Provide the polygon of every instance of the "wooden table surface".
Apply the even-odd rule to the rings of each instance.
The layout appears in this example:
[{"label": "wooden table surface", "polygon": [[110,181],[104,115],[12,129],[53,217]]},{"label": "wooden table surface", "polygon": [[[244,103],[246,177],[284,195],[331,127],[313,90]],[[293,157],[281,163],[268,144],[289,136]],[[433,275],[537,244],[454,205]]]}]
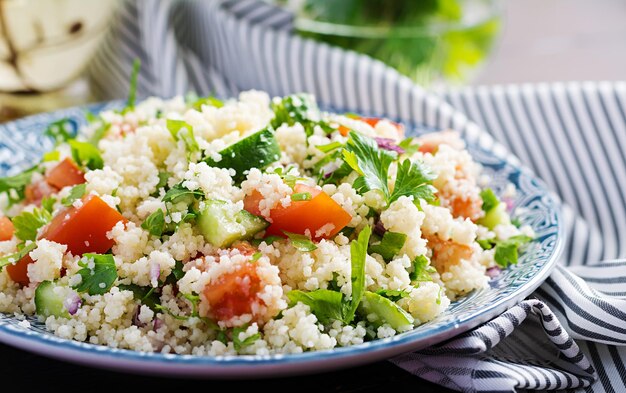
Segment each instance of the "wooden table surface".
[{"label": "wooden table surface", "polygon": [[387,390],[425,393],[442,392],[452,392],[416,377],[388,362],[380,362],[360,367],[341,370],[335,372],[296,377],[260,380],[212,381],[140,376],[108,371],[57,361],[0,344],[0,373],[14,381],[23,382],[30,392],[38,388],[48,388],[74,386],[87,392],[98,391],[103,388],[114,390],[122,388],[138,386],[145,392],[151,392],[150,388],[157,388],[159,392],[191,391],[186,388],[201,387],[211,391],[228,392],[248,391],[253,392],[268,391],[264,388],[271,388],[273,392],[283,392],[298,393],[307,391],[326,392],[383,392]]}]

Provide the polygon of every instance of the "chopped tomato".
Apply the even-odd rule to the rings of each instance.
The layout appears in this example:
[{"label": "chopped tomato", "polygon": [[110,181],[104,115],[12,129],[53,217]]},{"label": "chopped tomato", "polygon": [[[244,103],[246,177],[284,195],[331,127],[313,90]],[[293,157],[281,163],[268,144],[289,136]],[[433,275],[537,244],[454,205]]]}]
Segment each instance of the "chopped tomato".
[{"label": "chopped tomato", "polygon": [[264,199],[261,193],[255,190],[251,195],[246,195],[244,199],[244,209],[250,213],[258,216],[262,215],[259,207],[259,203]]},{"label": "chopped tomato", "polygon": [[11,221],[8,217],[2,216],[0,218],[0,241],[5,241],[9,240],[13,237],[14,231],[14,227]]},{"label": "chopped tomato", "polygon": [[[90,195],[82,199],[83,204],[78,208],[72,206],[57,213],[52,220],[44,229],[39,238],[44,238],[58,243],[67,245],[67,251],[75,255],[81,255],[88,252],[97,253],[103,253],[109,250],[115,242],[105,235],[120,221],[125,221],[122,215],[103,201],[98,196]],[[27,270],[28,265],[34,262],[28,254],[14,265],[7,265],[7,270],[12,280],[22,285],[29,285]]]},{"label": "chopped tomato", "polygon": [[84,174],[70,158],[66,158],[58,164],[50,171],[46,177],[47,183],[60,190],[65,187],[85,183],[85,179]]},{"label": "chopped tomato", "polygon": [[113,246],[114,242],[105,235],[120,221],[125,221],[122,215],[116,210],[112,208],[96,195],[89,195],[82,199],[82,206],[78,207],[71,206],[57,213],[50,223],[43,231],[41,237],[68,246],[67,251],[75,255],[81,255],[88,252],[97,253],[104,253]]},{"label": "chopped tomato", "polygon": [[45,180],[40,180],[26,186],[25,191],[25,195],[27,203],[31,204],[40,205],[42,200],[47,197],[59,191],[57,189],[49,185]]},{"label": "chopped tomato", "polygon": [[27,274],[27,269],[28,265],[34,262],[28,254],[14,264],[10,264],[6,266],[7,272],[11,279],[15,282],[23,286],[28,285],[30,281]]},{"label": "chopped tomato", "polygon": [[206,285],[203,291],[204,296],[210,306],[210,312],[213,317],[221,321],[226,321],[235,316],[252,313],[252,304],[257,300],[257,294],[262,288],[260,279],[258,276],[255,265],[251,263],[246,263],[237,270],[220,276],[217,281]]},{"label": "chopped tomato", "polygon": [[[375,128],[378,123],[382,120],[386,120],[382,118],[368,117],[364,117],[352,116],[353,119],[359,120],[368,124],[372,127]],[[396,127],[398,135],[400,139],[404,138],[404,126],[401,124],[387,120]],[[340,126],[339,129],[340,134],[344,136],[348,136],[350,129],[344,126]]]},{"label": "chopped tomato", "polygon": [[[295,184],[294,193],[311,193],[311,199],[306,201],[292,201],[288,207],[284,207],[280,204],[269,212],[272,222],[266,231],[267,235],[285,236],[284,231],[300,234],[305,234],[307,229],[315,241],[324,238],[331,238],[344,228],[352,219],[351,215],[325,193],[319,189],[301,184]],[[244,199],[244,208],[252,214],[260,215],[258,205],[262,197],[260,193],[254,193]],[[325,232],[316,235],[320,229]]]}]

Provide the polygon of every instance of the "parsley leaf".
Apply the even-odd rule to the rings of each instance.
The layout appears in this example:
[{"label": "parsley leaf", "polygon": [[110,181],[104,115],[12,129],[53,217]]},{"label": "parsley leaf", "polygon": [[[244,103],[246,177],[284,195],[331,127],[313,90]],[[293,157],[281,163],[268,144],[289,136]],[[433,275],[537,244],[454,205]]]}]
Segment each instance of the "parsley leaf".
[{"label": "parsley leaf", "polygon": [[160,300],[159,296],[154,287],[144,287],[134,284],[125,285],[123,284],[118,286],[120,290],[127,290],[133,292],[134,299],[139,300],[141,304],[145,305],[154,311],[157,311],[157,306]]},{"label": "parsley leaf", "polygon": [[181,200],[181,198],[189,195],[195,198],[200,198],[204,197],[204,193],[200,190],[196,190],[192,191],[183,186],[182,183],[179,183],[171,188],[171,189],[167,191],[162,200],[165,202],[177,203],[176,202]]},{"label": "parsley leaf", "polygon": [[36,243],[32,242],[17,252],[0,258],[0,272],[3,267],[17,262],[27,255],[29,253],[36,248]]},{"label": "parsley leaf", "polygon": [[76,200],[80,199],[85,195],[86,191],[86,183],[82,183],[72,187],[68,196],[62,199],[61,203],[65,206],[68,207],[72,205]]},{"label": "parsley leaf", "polygon": [[37,237],[37,231],[51,220],[52,216],[46,209],[35,208],[32,212],[24,211],[12,219],[15,230],[15,236],[23,241],[30,240],[34,241]]},{"label": "parsley leaf", "polygon": [[483,250],[489,250],[493,248],[493,246],[497,243],[492,239],[481,239],[475,241],[480,245]]},{"label": "parsley leaf", "polygon": [[107,293],[117,278],[117,271],[114,259],[111,254],[98,254],[86,253],[78,263],[83,268],[78,271],[82,278],[81,282],[73,288],[80,292],[86,292],[90,295],[101,295]]},{"label": "parsley leaf", "polygon": [[178,120],[166,119],[166,125],[171,134],[176,141],[181,140],[185,143],[186,149],[189,153],[193,153],[201,151],[193,133],[193,127],[184,121]]},{"label": "parsley leaf", "polygon": [[406,234],[396,232],[386,231],[384,234],[380,243],[371,245],[368,250],[370,254],[375,253],[381,256],[386,261],[392,260],[394,256],[398,254],[406,242],[407,236]]},{"label": "parsley leaf", "polygon": [[414,259],[412,263],[413,269],[409,276],[412,281],[416,281],[420,282],[427,281],[432,281],[431,273],[435,273],[436,271],[434,267],[430,266],[430,262],[427,257],[423,255],[419,255]]},{"label": "parsley leaf", "polygon": [[483,202],[482,206],[482,210],[486,213],[490,211],[496,207],[500,203],[497,197],[491,188],[487,188],[479,192]]},{"label": "parsley leaf", "polygon": [[159,237],[163,234],[165,227],[165,217],[163,212],[160,208],[147,217],[141,225],[142,228],[147,230],[150,234],[154,236]]},{"label": "parsley leaf", "polygon": [[342,302],[343,296],[340,292],[324,289],[319,289],[311,292],[305,292],[298,290],[292,290],[286,294],[292,306],[300,302],[310,307],[311,311],[318,319],[322,324],[328,324],[335,320],[344,321],[344,311]]},{"label": "parsley leaf", "polygon": [[402,196],[412,196],[414,200],[423,199],[430,201],[434,200],[434,188],[430,184],[434,177],[430,170],[422,164],[406,159],[399,164],[393,192],[390,192],[388,184],[388,173],[390,165],[397,159],[397,153],[380,149],[375,140],[351,131],[350,138],[343,152],[344,161],[361,176],[354,181],[353,187],[361,193],[372,190],[377,190],[381,192],[388,204],[390,204]]},{"label": "parsley leaf", "polygon": [[157,191],[161,188],[166,187],[169,179],[172,175],[170,172],[164,171],[160,171],[158,174],[159,181],[155,187]]},{"label": "parsley leaf", "polygon": [[[26,186],[30,184],[33,173],[39,170],[38,165],[23,172],[13,176],[2,178],[0,178],[0,194],[6,193],[11,204],[16,203],[24,199]],[[14,193],[11,192],[13,189]]]},{"label": "parsley leaf", "polygon": [[313,241],[308,237],[304,235],[292,233],[290,232],[284,231],[285,235],[290,239],[293,246],[300,251],[309,252],[314,250],[318,248]]},{"label": "parsley leaf", "polygon": [[67,141],[73,138],[76,133],[77,127],[76,122],[68,118],[64,118],[57,121],[53,122],[49,124],[44,132],[44,135],[54,138],[56,145]]},{"label": "parsley leaf", "polygon": [[42,199],[41,204],[41,206],[42,208],[50,213],[52,213],[54,208],[54,204],[56,203],[56,199],[55,198],[50,196],[51,197],[46,197]]},{"label": "parsley leaf", "polygon": [[274,99],[271,104],[271,108],[275,115],[270,124],[276,129],[282,124],[286,124],[292,127],[295,123],[299,123],[303,126],[307,136],[312,136],[315,125],[320,124],[320,113],[313,96],[306,94],[295,94],[278,99]]},{"label": "parsley leaf", "polygon": [[496,244],[494,257],[495,261],[500,267],[505,268],[512,264],[516,264],[518,261],[518,251],[519,247],[531,241],[532,239],[531,237],[524,235],[517,235],[511,237],[506,240],[501,241]]},{"label": "parsley leaf", "polygon": [[355,189],[362,193],[372,190],[377,190],[381,191],[387,201],[389,198],[389,190],[387,182],[388,176],[388,171],[391,164],[397,157],[395,153],[379,149],[376,142],[372,139],[350,130],[350,138],[343,151],[344,161],[361,176],[354,183]]},{"label": "parsley leaf", "polygon": [[172,273],[174,276],[176,280],[180,280],[185,274],[183,270],[183,264],[181,261],[177,261],[175,262],[175,266],[172,270]]},{"label": "parsley leaf", "polygon": [[243,348],[252,345],[256,341],[261,338],[261,334],[257,333],[248,337],[243,340],[240,339],[240,334],[246,331],[247,326],[233,328],[232,334],[232,338],[235,350],[239,351]]},{"label": "parsley leaf", "polygon": [[71,149],[72,156],[74,160],[78,165],[92,169],[90,170],[102,169],[104,165],[104,162],[101,156],[100,152],[97,147],[96,147],[90,143],[85,142],[81,142],[72,139],[68,141]]},{"label": "parsley leaf", "polygon": [[425,165],[406,159],[399,164],[394,188],[389,199],[389,204],[395,201],[402,196],[412,196],[414,201],[421,199],[428,201],[434,200],[434,194],[435,188],[430,183],[435,177],[429,169]]},{"label": "parsley leaf", "polygon": [[339,148],[343,147],[343,143],[335,141],[324,145],[319,145],[315,146],[317,149],[324,153],[328,153]]},{"label": "parsley leaf", "polygon": [[393,302],[397,302],[397,301],[410,295],[409,291],[403,290],[378,289],[375,293],[388,299],[392,301]]},{"label": "parsley leaf", "polygon": [[351,257],[351,278],[352,290],[350,302],[344,306],[344,323],[349,324],[354,318],[354,316],[365,290],[365,267],[367,255],[367,250],[371,231],[371,227],[365,227],[359,234],[357,240],[353,240],[350,245]]},{"label": "parsley leaf", "polygon": [[403,140],[399,143],[398,142],[398,146],[404,150],[404,154],[408,155],[412,155],[418,151],[419,151],[419,144],[413,144],[413,142],[415,138],[411,137],[410,137]]}]

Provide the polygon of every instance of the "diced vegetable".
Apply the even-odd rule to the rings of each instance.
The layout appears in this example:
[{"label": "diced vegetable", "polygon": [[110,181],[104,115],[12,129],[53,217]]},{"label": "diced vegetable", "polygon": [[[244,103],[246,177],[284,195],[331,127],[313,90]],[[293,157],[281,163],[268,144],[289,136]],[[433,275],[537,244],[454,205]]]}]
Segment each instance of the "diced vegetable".
[{"label": "diced vegetable", "polygon": [[267,227],[267,221],[244,210],[234,212],[232,203],[215,200],[208,200],[199,215],[197,220],[200,230],[208,242],[217,247],[227,247],[237,240],[246,240]]},{"label": "diced vegetable", "polygon": [[0,216],[0,241],[5,241],[9,240],[13,237],[14,233],[14,227],[11,221],[8,217],[4,216]]},{"label": "diced vegetable", "polygon": [[37,315],[45,318],[52,316],[63,318],[69,318],[70,315],[64,303],[71,290],[66,287],[61,287],[50,281],[43,281],[38,286],[35,292],[35,297],[34,299]]},{"label": "diced vegetable", "polygon": [[[288,207],[278,206],[271,210],[270,215],[272,222],[265,232],[269,235],[285,236],[284,232],[289,232],[304,235],[308,229],[313,239],[332,238],[348,224],[353,217],[325,193],[319,189],[301,184],[295,184],[294,193],[307,193],[311,194],[311,199],[304,201],[292,201]],[[259,214],[258,202],[263,198],[258,192],[244,199],[244,208],[253,214]]]},{"label": "diced vegetable", "polygon": [[227,147],[218,153],[221,155],[221,160],[217,161],[208,158],[207,162],[210,166],[235,170],[235,176],[232,178],[237,182],[243,181],[248,171],[253,168],[263,169],[272,163],[280,159],[281,153],[278,143],[271,128],[266,128],[250,135]]},{"label": "diced vegetable", "polygon": [[494,255],[494,259],[498,266],[505,268],[512,264],[516,264],[518,261],[518,249],[523,245],[531,241],[531,237],[524,235],[516,235],[497,243]]},{"label": "diced vegetable", "polygon": [[28,265],[34,262],[29,255],[25,255],[25,256],[19,259],[17,263],[6,266],[7,271],[11,279],[15,282],[23,286],[28,285],[30,281],[28,277],[27,272]]},{"label": "diced vegetable", "polygon": [[36,240],[39,229],[50,221],[52,216],[46,209],[36,208],[31,211],[23,211],[17,216],[13,217],[12,221],[15,231],[15,235],[18,239],[26,241],[29,240]]},{"label": "diced vegetable", "polygon": [[4,267],[6,267],[8,273],[12,280],[22,285],[27,285],[29,281],[27,274],[27,267],[32,261],[28,254],[36,247],[36,243],[30,243],[29,245],[25,246],[15,253],[0,258],[0,270]]},{"label": "diced vegetable", "polygon": [[124,217],[116,210],[112,208],[96,195],[89,195],[82,199],[82,206],[78,207],[71,206],[59,212],[44,230],[40,237],[68,246],[67,251],[75,255],[81,255],[88,252],[103,254],[113,246],[114,242],[105,235],[120,221],[125,221]]},{"label": "diced vegetable", "polygon": [[477,223],[486,227],[491,230],[495,228],[497,225],[504,224],[510,224],[511,222],[508,214],[506,210],[506,204],[500,203],[485,214],[485,216],[479,219]]},{"label": "diced vegetable", "polygon": [[111,254],[98,254],[86,253],[78,264],[82,267],[78,272],[82,278],[81,282],[74,287],[78,292],[86,292],[90,295],[102,295],[109,291],[118,276],[114,259]]},{"label": "diced vegetable", "polygon": [[242,265],[239,269],[222,275],[214,282],[210,282],[204,289],[202,293],[210,306],[210,314],[215,318],[222,321],[230,319],[235,316],[251,313],[253,301],[254,303],[258,292],[262,289],[261,282],[256,270],[256,265],[251,263],[247,263]]},{"label": "diced vegetable", "polygon": [[359,234],[357,239],[352,241],[350,245],[351,259],[351,277],[352,291],[349,303],[346,305],[344,314],[344,321],[349,324],[354,318],[355,313],[362,299],[365,289],[365,269],[369,239],[371,235],[371,227],[365,227]]},{"label": "diced vegetable", "polygon": [[50,185],[60,190],[65,187],[85,183],[85,179],[84,174],[70,158],[66,158],[55,166],[46,176],[46,182]]},{"label": "diced vegetable", "polygon": [[335,320],[343,321],[344,318],[343,297],[340,292],[324,289],[319,289],[311,292],[305,292],[298,290],[293,290],[287,293],[291,305],[294,305],[300,302],[310,307],[311,311],[318,319],[321,323],[328,324]]},{"label": "diced vegetable", "polygon": [[[67,207],[72,205],[75,201],[83,198],[86,192],[86,183],[82,183],[84,184],[79,184],[73,187],[72,188],[68,196],[62,199],[61,203]],[[52,205],[55,204],[53,200]],[[42,200],[42,205],[44,205],[43,202]],[[49,209],[52,211],[52,208]]]},{"label": "diced vegetable", "polygon": [[430,266],[430,261],[426,256],[422,255],[418,255],[412,262],[412,266],[413,270],[410,274],[411,281],[423,282],[424,281],[432,281],[432,274],[436,273],[436,269],[432,266]]},{"label": "diced vegetable", "polygon": [[[379,122],[387,119],[372,117],[361,117],[357,115],[349,115],[348,117],[364,122],[368,124],[372,127],[376,127]],[[396,128],[399,140],[404,138],[404,126],[401,124],[387,120]],[[339,132],[344,136],[348,136],[350,129],[344,126],[339,126]]]},{"label": "diced vegetable", "polygon": [[430,184],[435,177],[426,166],[421,163],[406,159],[398,164],[397,174],[393,189],[388,186],[388,175],[390,166],[397,157],[397,153],[379,149],[375,140],[352,131],[349,134],[350,138],[343,151],[342,150],[344,162],[360,175],[353,184],[354,188],[362,194],[371,190],[375,190],[381,193],[389,205],[402,196],[412,196],[414,200],[423,199],[430,201],[434,199],[435,188]]},{"label": "diced vegetable", "polygon": [[284,234],[288,237],[291,242],[292,246],[301,251],[308,252],[315,250],[317,247],[313,241],[309,237],[305,235],[297,234],[285,231]]},{"label": "diced vegetable", "polygon": [[407,236],[406,234],[396,232],[386,231],[383,236],[381,241],[379,243],[371,245],[368,250],[370,253],[374,253],[378,254],[383,257],[383,259],[387,261],[391,260],[394,256],[398,254],[406,242]]},{"label": "diced vegetable", "polygon": [[[385,323],[389,324],[393,328],[397,330],[406,329],[412,327],[414,320],[412,316],[395,303],[388,299],[378,294],[367,291],[364,294],[359,310],[360,314],[374,325],[379,326]],[[377,317],[374,320],[370,319],[373,314]]]},{"label": "diced vegetable", "polygon": [[42,200],[53,194],[59,190],[51,186],[44,180],[40,180],[26,186],[25,185],[24,193],[27,203],[30,204],[40,205]]},{"label": "diced vegetable", "polygon": [[502,224],[510,224],[511,222],[508,214],[506,210],[506,205],[500,202],[492,189],[488,188],[481,191],[480,195],[483,202],[482,209],[485,213],[484,217],[480,218],[477,223],[486,227],[491,230],[496,226]]}]

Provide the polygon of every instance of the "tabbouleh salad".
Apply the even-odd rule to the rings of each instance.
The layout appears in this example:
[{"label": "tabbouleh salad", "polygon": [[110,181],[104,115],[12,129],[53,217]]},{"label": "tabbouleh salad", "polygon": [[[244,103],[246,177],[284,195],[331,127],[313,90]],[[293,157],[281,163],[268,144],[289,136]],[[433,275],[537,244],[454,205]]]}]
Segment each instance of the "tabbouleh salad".
[{"label": "tabbouleh salad", "polygon": [[66,119],[52,124],[46,131],[57,143],[36,166],[14,176],[0,179],[0,311],[22,319],[35,314],[51,332],[63,338],[140,351],[204,355],[293,353],[353,345],[407,331],[437,317],[456,298],[487,286],[492,272],[517,262],[519,248],[533,237],[530,227],[520,227],[509,215],[513,186],[498,197],[486,185],[484,177],[457,134],[449,130],[406,139],[402,125],[387,120],[319,112],[313,98],[304,94],[271,99],[263,92],[249,91],[226,103],[213,98],[148,99],[136,105],[132,96],[125,109],[88,116],[90,121],[75,138]]}]

